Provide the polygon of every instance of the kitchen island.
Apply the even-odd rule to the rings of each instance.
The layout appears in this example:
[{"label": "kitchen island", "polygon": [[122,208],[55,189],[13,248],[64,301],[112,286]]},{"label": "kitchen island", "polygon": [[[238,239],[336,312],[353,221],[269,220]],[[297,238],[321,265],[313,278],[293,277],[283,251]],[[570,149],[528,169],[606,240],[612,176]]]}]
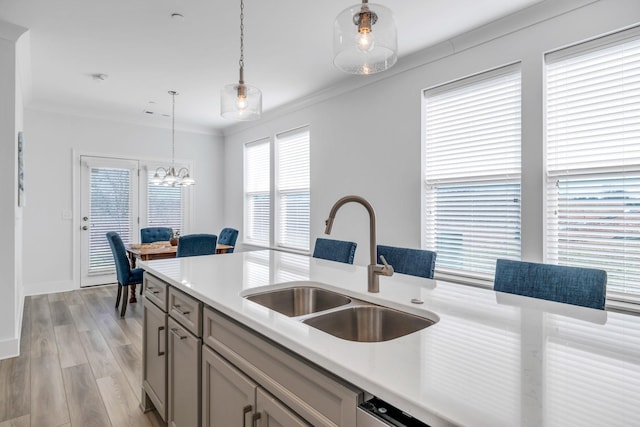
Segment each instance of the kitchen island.
[{"label": "kitchen island", "polygon": [[[367,268],[274,251],[258,251],[229,254],[141,262],[146,271],[179,290],[358,388],[399,408],[433,427],[453,425],[475,427],[583,426],[587,425],[632,426],[640,424],[640,317],[597,310],[500,293],[489,290],[397,274],[380,278],[380,293],[367,293]],[[263,290],[287,287],[291,281],[308,281],[326,284],[325,288],[356,298],[438,320],[435,324],[419,331],[390,341],[366,343],[343,340],[247,300],[244,296]]]}]

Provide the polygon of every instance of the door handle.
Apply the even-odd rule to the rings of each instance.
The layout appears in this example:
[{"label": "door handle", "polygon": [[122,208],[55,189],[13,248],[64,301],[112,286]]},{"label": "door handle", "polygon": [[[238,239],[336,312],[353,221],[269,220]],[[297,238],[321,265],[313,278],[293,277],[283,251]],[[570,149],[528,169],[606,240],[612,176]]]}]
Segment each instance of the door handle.
[{"label": "door handle", "polygon": [[88,226],[84,225],[86,226],[82,226],[82,230],[86,231],[87,229],[88,231]]},{"label": "door handle", "polygon": [[157,332],[158,334],[158,342],[157,346],[158,348],[158,356],[162,356],[165,355],[165,351],[161,351],[160,348],[160,346],[161,332],[165,330],[165,328],[166,327],[163,326],[159,327]]},{"label": "door handle", "polygon": [[180,330],[176,328],[172,328],[170,332],[181,340],[183,340],[188,338],[188,335],[182,336],[178,333],[178,330]]},{"label": "door handle", "polygon": [[261,417],[261,413],[259,412],[257,413],[255,413],[252,417],[252,427],[257,427],[257,422]]},{"label": "door handle", "polygon": [[174,305],[173,309],[179,313],[179,314],[184,316],[189,314],[191,312],[189,311],[184,311],[180,310],[180,305]]},{"label": "door handle", "polygon": [[243,427],[246,427],[246,415],[252,411],[252,405],[248,405],[243,408]]},{"label": "door handle", "polygon": [[84,221],[88,221],[88,217],[86,216],[85,216],[81,219]]}]

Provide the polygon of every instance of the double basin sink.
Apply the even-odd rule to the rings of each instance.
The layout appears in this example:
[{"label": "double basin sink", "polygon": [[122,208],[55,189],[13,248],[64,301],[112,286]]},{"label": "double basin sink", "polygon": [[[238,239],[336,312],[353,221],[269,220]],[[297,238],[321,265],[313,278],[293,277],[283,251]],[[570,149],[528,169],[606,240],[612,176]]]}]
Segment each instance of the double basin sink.
[{"label": "double basin sink", "polygon": [[256,303],[290,317],[300,318],[303,323],[342,339],[360,342],[378,342],[391,340],[418,331],[434,324],[433,320],[360,300],[312,285],[314,282],[302,282],[286,288],[258,293],[246,296],[245,298]]}]

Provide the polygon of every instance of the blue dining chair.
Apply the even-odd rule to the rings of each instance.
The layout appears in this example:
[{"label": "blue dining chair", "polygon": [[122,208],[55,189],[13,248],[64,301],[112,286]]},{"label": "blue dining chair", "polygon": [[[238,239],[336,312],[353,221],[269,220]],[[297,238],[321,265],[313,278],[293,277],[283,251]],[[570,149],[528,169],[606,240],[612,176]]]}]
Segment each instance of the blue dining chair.
[{"label": "blue dining chair", "polygon": [[381,245],[377,245],[377,257],[378,263],[382,263],[379,257],[384,256],[388,264],[392,265],[395,272],[405,274],[432,279],[434,275],[436,256],[436,252],[427,250],[404,248]]},{"label": "blue dining chair", "polygon": [[355,252],[357,245],[355,242],[344,241],[320,238],[317,238],[314,249],[313,257],[328,260],[340,262],[349,264],[353,264]]},{"label": "blue dining chair", "polygon": [[563,266],[538,263],[497,259],[494,283],[494,290],[509,293],[598,309],[603,310],[605,306],[607,274],[604,270],[588,268]]},{"label": "blue dining chair", "polygon": [[117,311],[122,296],[121,318],[125,316],[128,299],[128,286],[141,284],[141,291],[142,293],[143,272],[142,268],[131,269],[130,263],[126,253],[125,247],[119,234],[115,232],[108,232],[106,235],[108,241],[113,255],[116,268],[116,273],[118,284],[117,297],[115,307]]},{"label": "blue dining chair", "polygon": [[217,236],[212,234],[192,234],[179,237],[176,255],[176,257],[183,257],[216,254]]},{"label": "blue dining chair", "polygon": [[141,239],[141,243],[150,243],[158,241],[169,241],[171,237],[172,233],[172,229],[168,227],[147,227],[140,230]]},{"label": "blue dining chair", "polygon": [[[218,243],[235,247],[236,242],[238,235],[238,230],[232,228],[223,228],[219,234]],[[227,253],[233,253],[235,248],[230,248],[232,249],[227,250]]]}]

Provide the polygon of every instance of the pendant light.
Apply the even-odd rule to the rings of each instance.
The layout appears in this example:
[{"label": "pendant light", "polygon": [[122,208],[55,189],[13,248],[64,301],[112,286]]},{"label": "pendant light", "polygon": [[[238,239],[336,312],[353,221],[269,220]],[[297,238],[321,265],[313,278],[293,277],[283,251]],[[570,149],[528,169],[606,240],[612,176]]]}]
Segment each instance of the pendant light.
[{"label": "pendant light", "polygon": [[239,72],[239,80],[238,84],[231,84],[224,87],[221,92],[221,115],[225,118],[243,121],[255,120],[261,118],[262,106],[262,93],[258,88],[245,84],[244,79],[244,0],[240,1],[240,49]]},{"label": "pendant light", "polygon": [[369,4],[367,0],[362,0],[362,3],[346,9],[337,16],[334,25],[334,63],[336,67],[345,72],[352,74],[371,74],[383,71],[393,66],[397,61],[397,32],[393,15],[390,9],[377,4]]},{"label": "pendant light", "polygon": [[172,145],[171,166],[167,169],[158,166],[154,175],[150,180],[150,183],[154,185],[171,186],[189,186],[195,184],[195,180],[190,177],[189,170],[185,167],[180,168],[178,172],[175,171],[175,162],[174,158],[175,152],[175,96],[179,94],[173,90],[168,92],[172,97]]}]

